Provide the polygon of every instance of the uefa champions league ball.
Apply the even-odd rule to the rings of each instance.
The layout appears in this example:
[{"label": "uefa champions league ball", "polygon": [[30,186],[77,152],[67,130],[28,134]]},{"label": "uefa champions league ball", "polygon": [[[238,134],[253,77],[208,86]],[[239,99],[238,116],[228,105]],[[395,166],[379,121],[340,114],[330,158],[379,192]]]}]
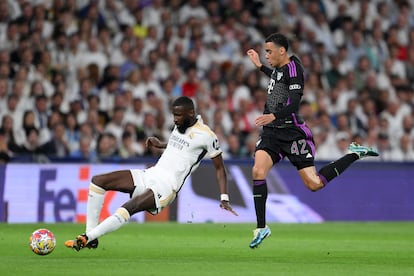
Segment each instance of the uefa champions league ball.
[{"label": "uefa champions league ball", "polygon": [[29,244],[30,248],[35,254],[40,255],[46,255],[51,253],[54,249],[56,245],[56,240],[54,235],[50,230],[46,229],[36,229],[31,235],[29,240]]}]

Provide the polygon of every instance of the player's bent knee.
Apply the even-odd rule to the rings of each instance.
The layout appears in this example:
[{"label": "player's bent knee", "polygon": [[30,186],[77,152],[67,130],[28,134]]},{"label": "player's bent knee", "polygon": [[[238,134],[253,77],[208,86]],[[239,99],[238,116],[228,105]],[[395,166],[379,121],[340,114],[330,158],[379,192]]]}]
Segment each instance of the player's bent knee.
[{"label": "player's bent knee", "polygon": [[91,180],[92,183],[102,188],[104,188],[105,178],[101,175],[94,175]]},{"label": "player's bent knee", "polygon": [[98,186],[100,186],[100,180],[98,175],[93,175],[95,176],[92,176],[91,182]]},{"label": "player's bent knee", "polygon": [[322,182],[306,181],[305,180],[305,185],[310,191],[315,192],[323,188],[324,186]]},{"label": "player's bent knee", "polygon": [[151,210],[156,208],[156,205],[154,196],[153,191],[148,189],[144,193],[134,197],[121,206],[127,210],[128,210],[129,214],[132,215],[139,212],[147,210]]},{"label": "player's bent knee", "polygon": [[253,166],[252,171],[252,175],[253,179],[265,179],[266,177],[266,171],[263,169],[257,166]]}]

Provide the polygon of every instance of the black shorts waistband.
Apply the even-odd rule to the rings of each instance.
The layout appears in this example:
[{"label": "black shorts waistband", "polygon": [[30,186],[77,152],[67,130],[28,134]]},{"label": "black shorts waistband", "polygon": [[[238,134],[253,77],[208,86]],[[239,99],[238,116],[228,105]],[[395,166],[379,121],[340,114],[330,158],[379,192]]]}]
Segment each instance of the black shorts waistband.
[{"label": "black shorts waistband", "polygon": [[263,127],[265,128],[273,129],[276,128],[287,128],[294,127],[296,126],[293,122],[291,123],[275,124],[270,124]]}]

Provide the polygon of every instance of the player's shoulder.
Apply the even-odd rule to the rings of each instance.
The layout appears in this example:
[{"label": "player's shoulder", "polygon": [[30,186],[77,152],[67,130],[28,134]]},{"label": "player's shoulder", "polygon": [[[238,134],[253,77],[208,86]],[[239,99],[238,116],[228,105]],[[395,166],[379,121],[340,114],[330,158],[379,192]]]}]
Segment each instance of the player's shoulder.
[{"label": "player's shoulder", "polygon": [[303,75],[303,67],[301,62],[297,56],[293,55],[290,57],[290,61],[287,65],[287,69],[290,77],[297,77],[301,75]]},{"label": "player's shoulder", "polygon": [[212,136],[212,137],[216,136],[215,134],[208,125],[204,124],[202,120],[199,120],[194,124],[193,129],[193,130],[203,135]]},{"label": "player's shoulder", "polygon": [[295,65],[298,69],[303,70],[303,66],[302,63],[298,57],[294,55],[293,54],[290,58],[290,63]]}]

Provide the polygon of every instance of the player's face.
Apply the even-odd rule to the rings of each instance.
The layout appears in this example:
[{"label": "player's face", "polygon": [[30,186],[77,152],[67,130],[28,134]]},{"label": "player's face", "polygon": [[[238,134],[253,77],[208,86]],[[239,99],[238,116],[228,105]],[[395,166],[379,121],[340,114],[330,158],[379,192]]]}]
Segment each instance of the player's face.
[{"label": "player's face", "polygon": [[283,64],[285,54],[285,50],[284,48],[277,45],[272,42],[266,42],[265,45],[265,57],[266,59],[272,67],[281,67]]},{"label": "player's face", "polygon": [[174,124],[176,125],[180,133],[185,133],[186,129],[192,124],[193,118],[193,112],[181,106],[174,106],[173,109]]}]

